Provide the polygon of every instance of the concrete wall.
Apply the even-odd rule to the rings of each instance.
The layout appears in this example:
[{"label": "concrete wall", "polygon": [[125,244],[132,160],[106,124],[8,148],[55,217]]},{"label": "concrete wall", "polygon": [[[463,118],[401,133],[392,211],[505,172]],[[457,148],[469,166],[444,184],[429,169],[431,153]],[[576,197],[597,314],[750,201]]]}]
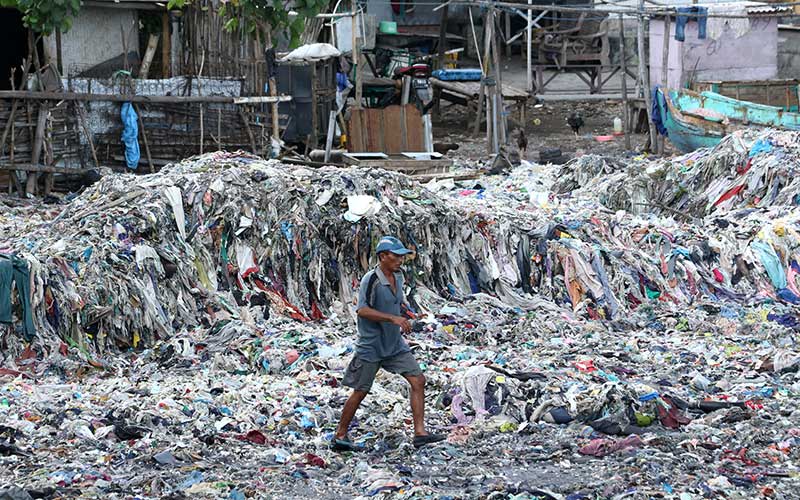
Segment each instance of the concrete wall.
[{"label": "concrete wall", "polygon": [[[698,26],[696,22],[689,22],[685,27],[685,42],[675,41],[674,36],[676,23],[672,20],[669,40],[668,81],[669,87],[683,87],[691,78],[698,81],[707,80],[759,80],[776,78],[778,73],[778,39],[777,18],[760,18],[751,23],[751,30],[739,38],[729,31],[724,32],[717,40],[709,38],[698,39]],[[662,82],[663,39],[665,23],[663,19],[653,19],[650,24],[650,76],[651,86]]]},{"label": "concrete wall", "polygon": [[793,79],[800,79],[800,27],[787,27],[778,29],[778,78]]},{"label": "concrete wall", "polygon": [[[82,71],[103,62],[123,54],[122,26],[127,36],[128,52],[138,52],[138,18],[134,10],[87,7],[83,7],[69,32],[62,34],[62,57],[64,74],[67,75]],[[55,60],[56,51],[55,36],[50,36],[48,42],[50,52]]]}]

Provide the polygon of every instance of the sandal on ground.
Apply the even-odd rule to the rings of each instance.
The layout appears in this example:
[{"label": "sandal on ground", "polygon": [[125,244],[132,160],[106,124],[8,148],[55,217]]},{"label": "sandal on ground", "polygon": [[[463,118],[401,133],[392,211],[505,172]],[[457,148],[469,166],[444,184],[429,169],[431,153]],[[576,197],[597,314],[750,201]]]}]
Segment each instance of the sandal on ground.
[{"label": "sandal on ground", "polygon": [[331,442],[331,448],[335,451],[363,451],[363,446],[356,444],[349,440],[350,439],[346,437],[342,439],[333,438]]},{"label": "sandal on ground", "polygon": [[415,448],[419,448],[428,444],[431,444],[445,440],[446,436],[442,434],[430,434],[426,435],[415,436],[413,439],[413,444]]}]

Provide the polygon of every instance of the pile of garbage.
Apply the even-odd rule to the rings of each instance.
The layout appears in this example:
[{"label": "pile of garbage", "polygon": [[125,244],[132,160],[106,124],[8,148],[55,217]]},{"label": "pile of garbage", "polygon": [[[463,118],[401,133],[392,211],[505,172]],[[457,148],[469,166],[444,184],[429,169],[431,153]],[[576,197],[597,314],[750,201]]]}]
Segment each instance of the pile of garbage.
[{"label": "pile of garbage", "polygon": [[681,156],[651,161],[641,156],[622,163],[595,155],[583,156],[564,166],[554,190],[559,193],[575,191],[577,196],[582,194],[599,200],[608,208],[638,214],[649,212],[686,218],[702,218],[709,215],[722,215],[731,211],[753,208],[800,206],[800,183],[796,175],[800,167],[800,133],[791,131],[742,129],[726,137],[715,148],[698,150]]},{"label": "pile of garbage", "polygon": [[[608,208],[608,195],[636,165],[653,172],[666,164],[633,157],[628,163],[586,156],[564,169],[524,163],[509,174],[463,181],[435,180],[422,186],[405,176],[379,170],[299,169],[239,153],[210,153],[173,165],[154,175],[108,177],[55,212],[23,224],[10,211],[1,222],[5,252],[29,265],[30,305],[14,302],[14,323],[3,332],[0,377],[0,467],[11,472],[0,479],[0,498],[104,497],[239,498],[362,498],[390,494],[398,498],[713,498],[791,497],[800,485],[800,349],[797,344],[800,211],[790,204],[750,208],[741,200],[722,209],[686,217],[657,207],[635,212]],[[375,239],[393,233],[418,251],[405,268],[411,305],[421,315],[407,338],[426,376],[428,428],[449,434],[446,443],[413,450],[406,382],[382,371],[349,430],[365,451],[339,455],[327,447],[349,390],[340,384],[357,336],[351,310],[359,277],[375,263]],[[682,213],[689,206],[638,195]],[[712,168],[700,155],[691,168]],[[709,189],[693,183],[692,194]]]},{"label": "pile of garbage", "polygon": [[[21,337],[50,352],[63,343],[88,357],[145,346],[197,328],[210,328],[222,320],[237,319],[249,323],[275,313],[302,321],[351,316],[358,279],[375,263],[374,244],[382,234],[397,234],[418,253],[407,266],[410,301],[417,310],[431,311],[445,299],[487,292],[505,304],[525,308],[561,306],[577,318],[616,320],[655,300],[677,308],[705,302],[735,304],[775,302],[773,319],[788,322],[786,307],[800,303],[797,218],[783,208],[744,212],[698,224],[648,214],[612,213],[592,198],[581,200],[559,192],[567,182],[562,179],[553,192],[546,176],[536,176],[530,163],[487,192],[480,179],[471,189],[432,185],[425,189],[401,175],[377,170],[299,169],[241,154],[213,153],[184,161],[152,176],[110,176],[73,200],[58,216],[5,240],[6,253],[15,253],[28,263],[31,287],[30,304],[22,303]],[[584,183],[589,177],[579,173],[577,179]]]},{"label": "pile of garbage", "polygon": [[21,332],[28,341],[41,341],[43,349],[63,342],[90,354],[144,346],[194,328],[207,328],[225,319],[255,320],[252,315],[285,315],[301,321],[318,320],[330,315],[349,315],[359,277],[375,263],[374,246],[381,234],[397,234],[419,252],[410,269],[411,296],[419,300],[432,295],[424,286],[470,290],[464,262],[468,260],[471,232],[480,233],[460,220],[459,214],[401,175],[375,171],[326,169],[312,170],[299,169],[242,154],[214,153],[182,162],[151,176],[108,176],[68,204],[58,217],[20,232],[4,241],[5,250],[27,261],[32,285],[30,304],[21,307],[34,326]]}]

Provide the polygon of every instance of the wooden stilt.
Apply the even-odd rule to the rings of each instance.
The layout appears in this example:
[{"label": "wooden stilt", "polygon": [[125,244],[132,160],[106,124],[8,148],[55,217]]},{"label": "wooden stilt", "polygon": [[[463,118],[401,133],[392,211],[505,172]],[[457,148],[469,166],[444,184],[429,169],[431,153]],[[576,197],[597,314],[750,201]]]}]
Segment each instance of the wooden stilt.
[{"label": "wooden stilt", "polygon": [[630,114],[627,85],[627,75],[626,50],[624,30],[623,15],[619,13],[619,29],[620,51],[620,61],[622,76],[621,84],[622,88],[622,92],[624,123],[624,130],[623,128],[626,151],[631,149],[631,141],[630,137],[631,131],[629,114]]}]

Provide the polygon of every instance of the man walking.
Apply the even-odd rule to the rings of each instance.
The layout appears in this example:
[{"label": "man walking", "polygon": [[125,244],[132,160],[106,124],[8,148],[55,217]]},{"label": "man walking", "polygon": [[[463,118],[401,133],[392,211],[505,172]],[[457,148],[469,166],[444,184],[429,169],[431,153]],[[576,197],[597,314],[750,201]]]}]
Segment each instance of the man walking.
[{"label": "man walking", "polygon": [[343,384],[354,390],[346,402],[332,442],[333,449],[343,451],[359,449],[347,438],[347,430],[358,408],[370,389],[378,370],[382,368],[392,373],[400,374],[409,382],[411,389],[411,406],[414,428],[413,445],[417,447],[443,440],[444,435],[430,434],[424,428],[424,391],[425,379],[416,360],[401,334],[411,332],[411,323],[401,314],[405,304],[401,267],[407,254],[412,253],[396,237],[385,236],[379,240],[376,250],[380,264],[361,279],[357,309],[359,335],[355,353],[344,375]]}]

